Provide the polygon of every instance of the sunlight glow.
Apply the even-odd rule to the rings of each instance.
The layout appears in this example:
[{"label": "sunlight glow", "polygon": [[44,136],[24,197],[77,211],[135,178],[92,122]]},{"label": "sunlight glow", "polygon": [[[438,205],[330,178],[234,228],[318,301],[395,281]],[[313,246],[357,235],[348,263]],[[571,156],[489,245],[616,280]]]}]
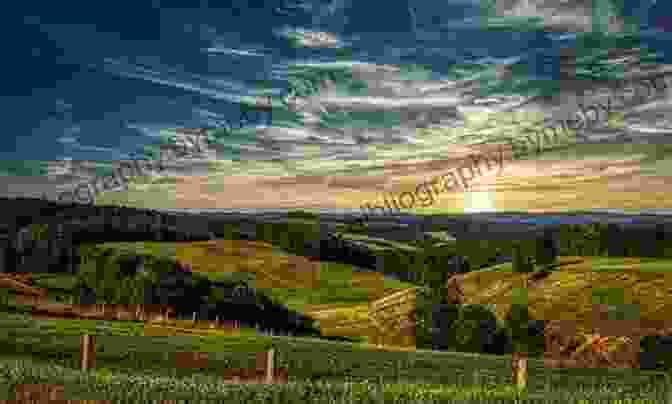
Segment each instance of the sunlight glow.
[{"label": "sunlight glow", "polygon": [[496,210],[495,197],[494,192],[483,191],[481,192],[469,192],[465,194],[464,207],[464,213],[487,212],[495,212]]}]

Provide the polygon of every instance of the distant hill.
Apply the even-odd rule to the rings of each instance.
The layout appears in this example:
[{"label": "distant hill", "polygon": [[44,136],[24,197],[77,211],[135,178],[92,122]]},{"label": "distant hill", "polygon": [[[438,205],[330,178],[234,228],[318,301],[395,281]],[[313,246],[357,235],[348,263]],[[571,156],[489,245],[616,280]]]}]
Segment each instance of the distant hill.
[{"label": "distant hill", "polygon": [[498,319],[502,322],[513,302],[527,302],[531,316],[535,319],[545,321],[546,344],[549,355],[559,350],[550,341],[565,341],[566,347],[576,347],[587,342],[587,336],[610,336],[612,342],[621,337],[631,338],[625,351],[620,351],[622,363],[637,359],[639,350],[639,338],[646,335],[672,335],[672,322],[669,318],[672,308],[672,260],[667,259],[624,257],[580,257],[562,256],[558,266],[545,275],[539,271],[527,274],[512,272],[511,264],[507,263],[457,276],[454,279],[464,292],[464,304],[492,305]]},{"label": "distant hill", "polygon": [[[586,257],[560,257],[560,265],[546,277],[535,282],[528,282],[526,297],[533,317],[549,321],[573,319],[583,328],[592,327],[592,314],[595,306],[603,304],[621,308],[626,319],[640,319],[644,321],[667,321],[672,310],[672,261],[652,258]],[[514,299],[524,298],[516,295],[524,286],[523,279],[531,274],[513,273],[510,262],[492,267],[457,276],[465,297],[465,304],[494,304],[498,318],[503,318]]]},{"label": "distant hill", "polygon": [[153,242],[131,243],[100,243],[101,248],[117,250],[119,254],[137,254],[172,260],[189,266],[195,274],[203,275],[213,282],[224,280],[241,280],[260,292],[269,296],[289,309],[319,321],[321,333],[327,336],[372,337],[372,324],[368,314],[369,305],[377,300],[394,293],[411,288],[411,284],[387,278],[379,273],[371,271],[356,271],[349,265],[345,264],[320,262],[287,253],[268,243],[236,240],[213,240],[201,242],[163,243]]}]

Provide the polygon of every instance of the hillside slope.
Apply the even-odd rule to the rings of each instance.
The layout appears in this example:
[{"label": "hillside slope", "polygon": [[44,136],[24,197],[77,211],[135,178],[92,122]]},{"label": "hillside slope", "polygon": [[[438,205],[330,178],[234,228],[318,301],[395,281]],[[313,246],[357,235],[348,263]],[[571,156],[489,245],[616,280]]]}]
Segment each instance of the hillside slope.
[{"label": "hillside slope", "polygon": [[[526,295],[533,317],[549,321],[558,320],[574,320],[582,327],[591,327],[593,319],[592,315],[602,301],[611,306],[618,306],[625,311],[626,319],[640,319],[644,321],[665,321],[672,309],[672,260],[660,260],[645,258],[586,257],[561,257],[559,266],[546,277],[535,282],[528,282]],[[524,280],[530,274],[519,274],[512,271],[509,263],[465,274],[457,278],[464,292],[466,304],[494,304],[498,318],[503,318],[512,302],[524,287]]]},{"label": "hillside slope", "polygon": [[[349,265],[315,261],[283,252],[268,243],[253,241],[227,240],[213,240],[204,242],[162,243],[104,243],[105,246],[123,251],[169,258],[191,267],[193,272],[204,274],[212,280],[235,277],[249,279],[257,289],[263,290],[289,308],[318,320],[323,335],[356,337],[373,337],[372,322],[369,317],[369,304],[393,293],[410,288],[414,285],[387,278],[378,272],[356,271]],[[388,335],[385,341],[397,341],[396,335]],[[393,329],[388,332],[393,334],[399,331]]]},{"label": "hillside slope", "polygon": [[[614,342],[619,337],[631,338],[628,349],[631,360],[635,357],[639,348],[639,338],[645,335],[671,333],[672,325],[668,315],[672,310],[672,261],[648,258],[586,257],[560,257],[560,265],[545,276],[535,280],[538,274],[522,274],[513,272],[509,263],[455,277],[463,291],[465,304],[475,304],[492,305],[499,320],[503,320],[511,306],[512,302],[527,302],[532,318],[546,321],[547,344],[551,334],[567,346],[581,344],[600,336],[610,336]],[[547,346],[547,355],[560,350]]]}]

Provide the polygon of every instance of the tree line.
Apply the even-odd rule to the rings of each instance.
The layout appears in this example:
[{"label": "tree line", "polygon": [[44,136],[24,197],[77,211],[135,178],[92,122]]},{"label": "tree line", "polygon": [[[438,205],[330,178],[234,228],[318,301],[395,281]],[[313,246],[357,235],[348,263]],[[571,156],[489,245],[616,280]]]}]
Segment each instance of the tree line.
[{"label": "tree line", "polygon": [[78,302],[84,304],[104,303],[119,304],[149,304],[174,305],[177,318],[190,320],[195,312],[199,320],[214,320],[218,317],[222,320],[230,321],[237,320],[242,326],[257,327],[262,331],[297,335],[320,336],[319,329],[313,319],[290,309],[255,288],[253,283],[243,278],[234,276],[214,281],[201,274],[193,273],[175,260],[150,255],[122,252],[114,248],[91,245],[83,246],[83,263],[77,275],[77,280],[74,292],[78,297]]}]

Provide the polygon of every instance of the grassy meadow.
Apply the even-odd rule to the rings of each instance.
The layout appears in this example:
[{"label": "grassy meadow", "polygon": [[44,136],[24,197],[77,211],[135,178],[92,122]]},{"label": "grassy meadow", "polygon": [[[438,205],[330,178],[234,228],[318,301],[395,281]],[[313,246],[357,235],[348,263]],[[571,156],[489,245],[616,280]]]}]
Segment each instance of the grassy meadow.
[{"label": "grassy meadow", "polygon": [[524,289],[523,279],[527,274],[513,273],[510,262],[478,271],[471,272],[462,276],[461,282],[468,304],[494,304],[498,318],[503,318],[514,299],[517,292],[522,291],[532,313],[535,318],[547,320],[575,320],[580,328],[587,329],[591,327],[593,320],[592,313],[595,305],[604,304],[619,306],[623,309],[624,319],[662,322],[667,320],[672,309],[672,260],[663,260],[651,258],[605,257],[560,257],[560,265],[554,268],[546,278]]},{"label": "grassy meadow", "polygon": [[[143,400],[156,397],[179,398],[198,397],[236,402],[267,399],[277,402],[373,402],[382,399],[400,403],[423,402],[528,402],[532,403],[659,402],[669,383],[665,373],[632,369],[551,369],[539,358],[530,358],[528,390],[520,392],[511,386],[511,357],[375,345],[370,343],[348,343],[315,338],[262,335],[252,328],[235,331],[202,328],[182,322],[152,323],[125,321],[41,318],[10,302],[10,309],[0,313],[0,373],[5,383],[62,383],[76,397]],[[292,254],[267,242],[234,240],[171,243],[149,242],[104,243],[97,245],[117,252],[149,255],[189,264],[193,271],[214,280],[235,278],[248,279],[258,288],[289,307],[318,319],[323,335],[370,337],[377,331],[368,309],[378,300],[416,286],[373,272],[360,272],[345,264],[314,261]],[[596,304],[620,305],[626,318],[664,321],[672,288],[667,273],[672,266],[672,259],[561,256],[546,276],[525,288],[522,274],[513,272],[510,264],[500,264],[458,276],[467,304],[492,305],[501,320],[513,300],[525,299],[535,319],[572,319],[588,328],[591,324],[591,313]],[[255,353],[270,347],[276,348],[276,367],[288,367],[291,383],[285,386],[238,386],[221,383],[218,378],[227,367],[253,367]],[[70,274],[34,274],[35,285],[48,289],[50,298],[65,300],[73,296],[77,278]],[[85,333],[97,336],[97,362],[95,371],[79,372],[80,336]],[[417,251],[422,246],[377,239],[343,229],[342,236],[384,250]],[[197,369],[176,368],[175,353],[187,351],[208,352],[208,366]],[[460,247],[451,241],[451,249]]]},{"label": "grassy meadow", "polygon": [[[125,322],[80,320],[35,320],[29,314],[6,314],[0,321],[0,340],[3,352],[2,371],[9,371],[2,376],[25,382],[62,383],[83,391],[96,392],[98,397],[132,396],[162,390],[170,397],[179,397],[189,391],[185,385],[204,390],[214,389],[223,394],[243,387],[229,387],[216,381],[223,368],[253,366],[255,352],[273,346],[277,351],[276,366],[289,367],[290,383],[286,389],[301,389],[314,383],[327,383],[337,389],[352,381],[361,388],[371,383],[384,383],[385,398],[406,397],[401,403],[412,398],[404,395],[412,391],[440,402],[469,398],[485,403],[487,398],[513,400],[517,393],[510,386],[510,358],[499,356],[418,350],[411,352],[376,350],[354,344],[307,338],[252,335],[151,337],[141,335],[143,327]],[[537,399],[588,398],[592,400],[621,397],[655,398],[665,386],[666,374],[624,369],[599,370],[583,369],[562,370],[546,368],[541,360],[530,359],[530,378],[528,389],[524,394]],[[90,372],[77,371],[79,352],[79,337],[84,331],[97,335],[97,370]],[[204,369],[175,368],[175,353],[184,351],[208,352],[208,366]],[[126,392],[120,389],[125,378],[144,382]],[[311,402],[321,402],[335,393],[322,392]],[[47,369],[49,376],[35,376]],[[195,379],[201,382],[188,382]]]}]

